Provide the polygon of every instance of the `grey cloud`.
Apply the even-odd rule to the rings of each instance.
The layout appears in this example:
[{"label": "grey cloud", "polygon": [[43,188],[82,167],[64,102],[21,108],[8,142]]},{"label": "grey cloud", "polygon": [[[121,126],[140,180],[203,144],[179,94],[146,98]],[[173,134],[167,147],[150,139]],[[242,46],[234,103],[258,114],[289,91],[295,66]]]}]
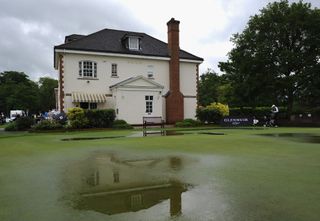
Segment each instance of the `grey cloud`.
[{"label": "grey cloud", "polygon": [[30,75],[31,78],[36,79],[45,74],[56,78],[56,73],[53,67],[53,46],[63,43],[64,36],[74,33],[87,34],[106,28],[124,29],[128,30],[143,31],[147,32],[149,28],[143,25],[124,7],[114,2],[92,0],[94,1],[86,1],[82,0],[76,1],[57,0],[53,1],[39,1],[33,0],[23,1],[11,0],[10,2],[2,3],[0,11],[0,27],[1,31],[0,38],[0,71],[11,70],[23,71]]}]

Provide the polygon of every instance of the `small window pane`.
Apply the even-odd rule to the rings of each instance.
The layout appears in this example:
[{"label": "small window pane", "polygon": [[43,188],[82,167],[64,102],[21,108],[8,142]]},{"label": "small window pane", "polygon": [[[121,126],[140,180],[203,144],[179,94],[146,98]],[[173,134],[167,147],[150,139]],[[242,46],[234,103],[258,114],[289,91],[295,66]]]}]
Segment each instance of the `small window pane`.
[{"label": "small window pane", "polygon": [[112,76],[117,76],[117,64],[112,64]]},{"label": "small window pane", "polygon": [[134,37],[130,37],[129,40],[129,49],[132,50],[139,50],[139,39]]},{"label": "small window pane", "polygon": [[80,104],[80,108],[84,109],[88,109],[89,107],[89,103],[87,102],[81,102]]},{"label": "small window pane", "polygon": [[97,109],[97,103],[90,103],[90,109]]},{"label": "small window pane", "polygon": [[79,76],[82,77],[97,77],[97,64],[96,62],[88,61],[83,61],[79,62]]},{"label": "small window pane", "polygon": [[153,112],[153,96],[147,95],[146,97],[145,95],[146,105],[146,113],[150,113],[149,114]]}]

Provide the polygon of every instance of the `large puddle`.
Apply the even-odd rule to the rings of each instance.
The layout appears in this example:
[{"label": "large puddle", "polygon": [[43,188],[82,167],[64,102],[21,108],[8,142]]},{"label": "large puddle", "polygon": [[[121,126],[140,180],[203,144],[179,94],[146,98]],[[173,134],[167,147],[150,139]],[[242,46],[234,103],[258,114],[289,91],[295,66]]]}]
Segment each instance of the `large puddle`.
[{"label": "large puddle", "polygon": [[273,133],[271,134],[259,134],[262,136],[272,137],[277,138],[281,138],[290,140],[298,142],[309,143],[320,143],[320,136],[318,135],[306,133]]},{"label": "large puddle", "polygon": [[199,131],[197,132],[169,130],[160,130],[158,131],[154,130],[152,131],[145,131],[135,132],[127,136],[111,136],[91,137],[80,137],[64,138],[60,140],[65,141],[72,141],[91,140],[110,139],[129,137],[128,138],[136,137],[163,136],[175,136],[186,135],[195,134],[214,135],[225,135],[225,133],[217,132],[203,132]]},{"label": "large puddle", "polygon": [[182,214],[182,194],[191,189],[193,185],[184,181],[180,173],[184,170],[186,162],[190,163],[193,160],[174,156],[141,158],[137,156],[126,157],[113,153],[100,153],[94,154],[85,160],[75,163],[67,168],[67,175],[64,180],[68,194],[67,198],[72,202],[73,208],[78,210],[93,211],[104,214],[111,215],[135,212],[142,210],[146,210],[159,204],[166,204],[161,206],[167,207],[167,214],[172,217],[179,216]]}]

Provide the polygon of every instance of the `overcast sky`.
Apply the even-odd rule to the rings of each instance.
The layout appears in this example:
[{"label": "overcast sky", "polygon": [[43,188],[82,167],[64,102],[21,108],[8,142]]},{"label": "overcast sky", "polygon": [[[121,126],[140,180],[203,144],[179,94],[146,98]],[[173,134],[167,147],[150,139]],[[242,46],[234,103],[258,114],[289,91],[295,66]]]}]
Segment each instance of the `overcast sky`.
[{"label": "overcast sky", "polygon": [[[242,31],[251,15],[258,13],[260,9],[267,5],[272,0],[200,0],[196,1],[170,0],[153,1],[149,0],[33,0],[0,0],[0,72],[8,70],[22,71],[29,75],[31,79],[36,80],[42,76],[49,76],[57,78],[57,73],[53,67],[53,46],[63,43],[65,35],[74,34],[89,34],[105,28],[144,32],[163,41],[167,42],[167,29],[166,22],[173,17],[180,21],[180,48],[201,57],[205,60],[200,67],[200,74],[209,68],[219,72],[217,65],[219,61],[226,61],[226,54],[233,48],[229,40],[232,34]],[[314,7],[320,7],[320,0],[309,0]]]}]

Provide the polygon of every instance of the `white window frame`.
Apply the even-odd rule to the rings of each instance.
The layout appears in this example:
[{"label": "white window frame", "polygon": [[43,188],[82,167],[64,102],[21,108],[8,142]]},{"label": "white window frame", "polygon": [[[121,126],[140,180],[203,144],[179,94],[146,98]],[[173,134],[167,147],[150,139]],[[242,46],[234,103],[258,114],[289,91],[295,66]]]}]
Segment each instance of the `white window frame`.
[{"label": "white window frame", "polygon": [[146,111],[145,112],[149,114],[153,113],[153,104],[154,96],[152,95],[146,95],[145,98],[146,105],[145,106],[146,110],[145,108]]},{"label": "white window frame", "polygon": [[97,78],[97,63],[93,61],[87,60],[82,60],[84,61],[79,61],[79,77],[82,78]]},{"label": "white window frame", "polygon": [[139,42],[139,38],[137,37],[129,37],[128,40],[129,49],[132,50],[139,50],[140,48]]},{"label": "white window frame", "polygon": [[118,76],[118,68],[116,67],[118,67],[116,63],[112,63],[111,66],[111,76],[115,77]]}]

